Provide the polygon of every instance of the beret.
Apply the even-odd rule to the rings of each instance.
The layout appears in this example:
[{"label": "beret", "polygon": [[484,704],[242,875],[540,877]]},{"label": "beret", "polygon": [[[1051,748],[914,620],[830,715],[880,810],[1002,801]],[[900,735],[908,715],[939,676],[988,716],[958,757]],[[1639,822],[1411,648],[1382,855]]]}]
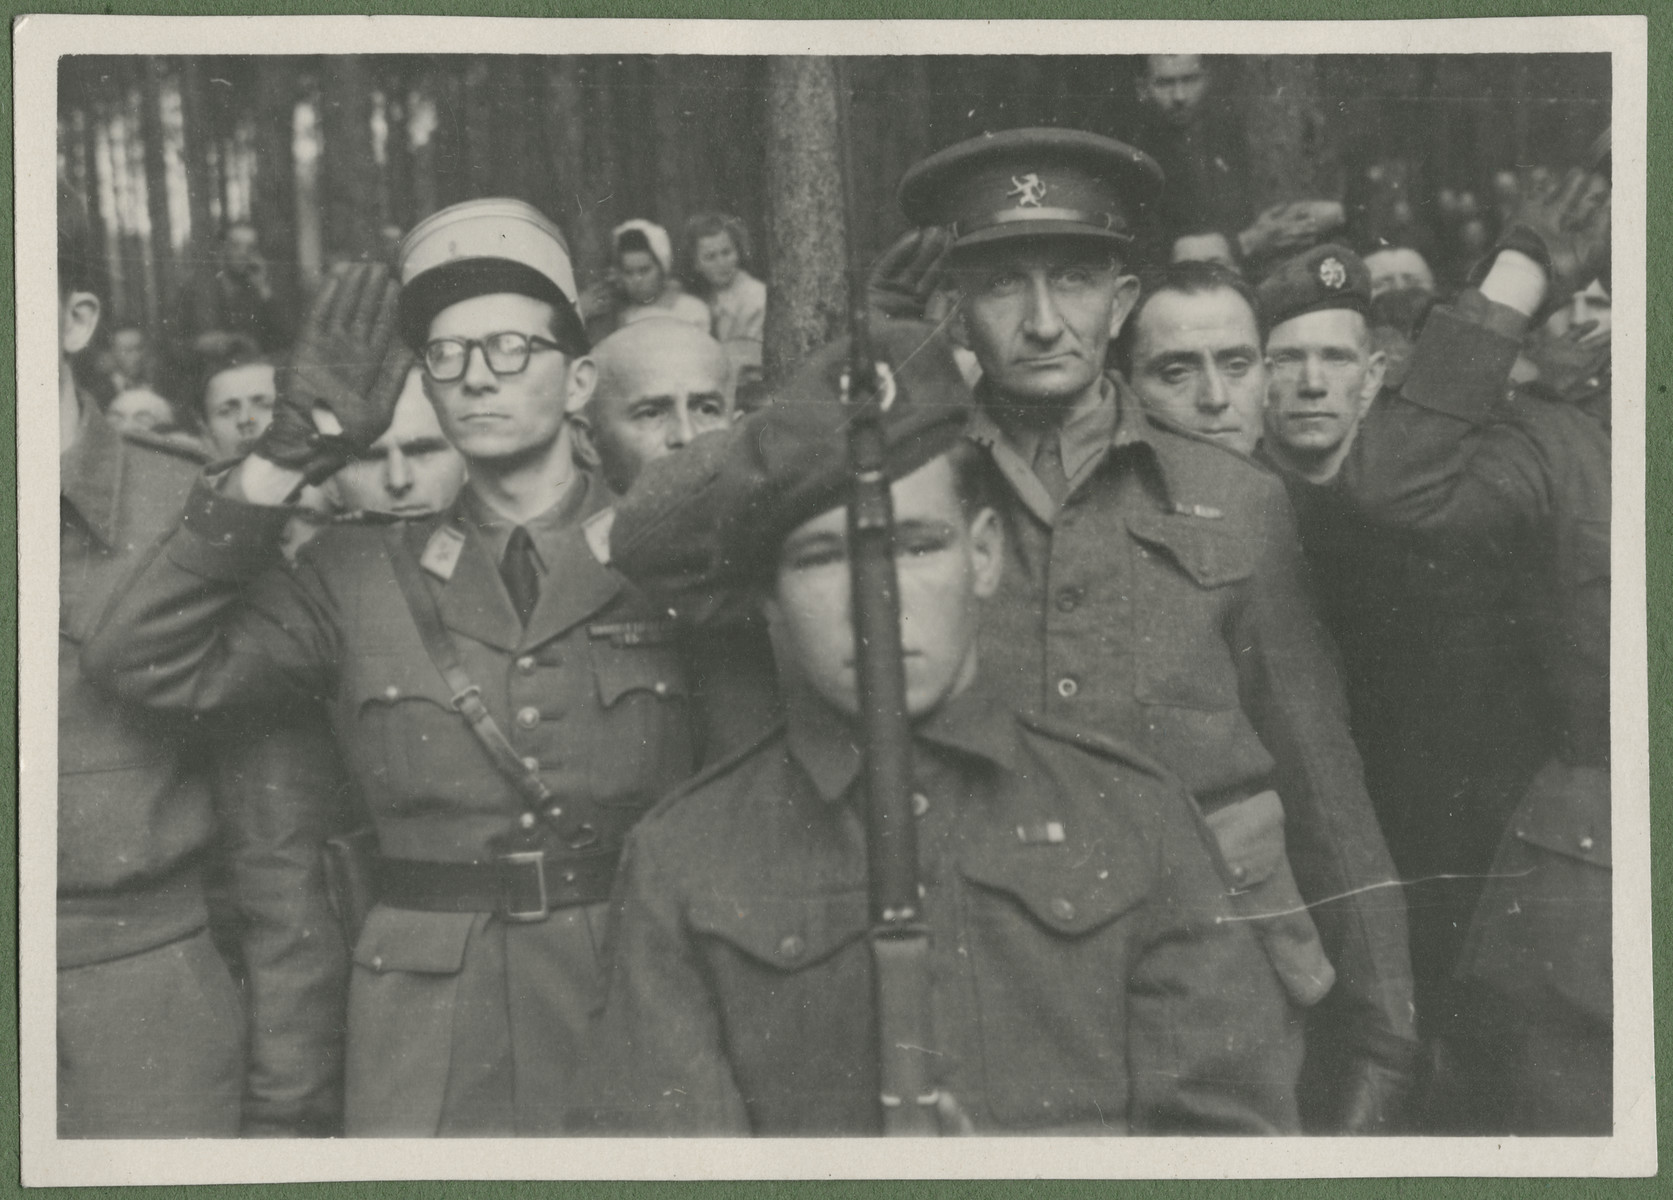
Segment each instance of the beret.
[{"label": "beret", "polygon": [[[757,577],[774,564],[784,537],[804,522],[848,501],[851,486],[847,454],[848,410],[841,401],[841,377],[847,369],[848,342],[844,339],[817,352],[760,408],[727,430],[702,435],[682,450],[648,464],[616,509],[610,533],[611,564],[639,585],[660,596],[732,585]],[[959,444],[971,411],[971,398],[944,335],[927,324],[894,320],[873,333],[874,359],[888,365],[896,396],[883,415],[886,473],[891,480],[903,477]]]},{"label": "beret", "polygon": [[1160,167],[1144,153],[1119,141],[1084,131],[1055,128],[1023,128],[980,136],[946,148],[909,167],[900,184],[898,201],[907,219],[915,225],[946,227],[958,247],[1023,236],[1076,235],[1129,243],[1137,211],[1158,199],[1164,179]]},{"label": "beret", "polygon": [[[572,311],[577,292],[574,271],[567,243],[560,229],[533,206],[513,198],[487,198],[463,202],[435,212],[414,226],[399,246],[396,269],[401,287],[399,322],[402,336],[415,350],[425,341],[432,318],[447,306],[480,295],[511,292],[546,301],[579,324]],[[585,352],[584,334],[581,345],[564,347],[572,352]]]},{"label": "beret", "polygon": [[1370,273],[1362,259],[1350,249],[1338,244],[1325,243],[1280,263],[1259,285],[1258,295],[1269,329],[1275,329],[1284,322],[1307,313],[1331,309],[1346,309],[1366,315],[1370,304]]}]

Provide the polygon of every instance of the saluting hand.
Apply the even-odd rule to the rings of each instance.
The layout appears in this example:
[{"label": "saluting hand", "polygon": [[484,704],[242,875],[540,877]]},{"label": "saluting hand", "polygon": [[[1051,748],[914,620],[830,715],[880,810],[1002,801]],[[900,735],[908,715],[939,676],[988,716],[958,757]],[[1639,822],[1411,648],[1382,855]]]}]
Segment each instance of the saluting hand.
[{"label": "saluting hand", "polygon": [[370,446],[387,428],[414,356],[396,334],[399,286],[382,263],[357,263],[336,265],[313,302],[289,363],[278,374],[278,396],[271,425],[254,447],[255,454],[281,466],[302,471],[309,482],[317,483],[335,472],[357,452]]},{"label": "saluting hand", "polygon": [[1519,250],[1518,237],[1532,239],[1544,252],[1552,303],[1559,304],[1601,275],[1609,259],[1611,224],[1610,189],[1602,177],[1574,167],[1559,180],[1547,171],[1526,173],[1517,205],[1511,216],[1505,247]]},{"label": "saluting hand", "polygon": [[945,257],[954,240],[946,230],[936,227],[928,227],[908,232],[894,242],[873,266],[868,282],[868,307],[891,318],[923,319],[930,298],[941,282]]}]

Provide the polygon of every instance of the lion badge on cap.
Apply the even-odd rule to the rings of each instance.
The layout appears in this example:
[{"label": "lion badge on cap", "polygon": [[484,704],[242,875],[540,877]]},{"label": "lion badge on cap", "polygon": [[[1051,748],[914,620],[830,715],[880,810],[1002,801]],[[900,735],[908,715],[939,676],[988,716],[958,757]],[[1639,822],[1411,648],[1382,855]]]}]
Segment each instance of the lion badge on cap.
[{"label": "lion badge on cap", "polygon": [[1007,197],[1018,197],[1017,207],[1041,207],[1041,201],[1046,193],[1046,186],[1037,173],[1031,172],[1020,177],[1011,176],[1012,189],[1006,193]]},{"label": "lion badge on cap", "polygon": [[1348,281],[1348,270],[1341,260],[1335,257],[1327,257],[1318,264],[1318,277],[1321,283],[1326,287],[1333,290],[1338,290],[1344,287]]}]

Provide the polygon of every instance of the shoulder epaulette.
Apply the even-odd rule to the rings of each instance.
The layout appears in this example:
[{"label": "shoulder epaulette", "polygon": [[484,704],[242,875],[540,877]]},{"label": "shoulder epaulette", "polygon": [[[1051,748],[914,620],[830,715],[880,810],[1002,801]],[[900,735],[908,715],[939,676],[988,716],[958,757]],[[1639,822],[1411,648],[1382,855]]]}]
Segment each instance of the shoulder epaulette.
[{"label": "shoulder epaulette", "polygon": [[713,763],[706,766],[676,787],[653,806],[646,818],[663,812],[708,784],[731,773],[773,740],[783,735],[786,722],[781,718],[771,723],[758,737]]},{"label": "shoulder epaulette", "polygon": [[200,465],[206,465],[211,458],[197,443],[142,431],[123,431],[120,436],[126,443],[158,451]]},{"label": "shoulder epaulette", "polygon": [[1072,745],[1100,757],[1117,761],[1163,780],[1176,781],[1176,776],[1167,767],[1144,751],[1130,744],[1061,720],[1036,714],[1017,713],[1018,718],[1025,728],[1052,740]]}]

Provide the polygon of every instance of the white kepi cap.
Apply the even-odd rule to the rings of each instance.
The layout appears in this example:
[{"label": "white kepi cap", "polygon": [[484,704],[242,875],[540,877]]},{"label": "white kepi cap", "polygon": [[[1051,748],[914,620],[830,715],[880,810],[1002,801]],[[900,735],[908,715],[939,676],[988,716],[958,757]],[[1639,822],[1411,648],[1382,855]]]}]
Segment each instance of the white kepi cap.
[{"label": "white kepi cap", "polygon": [[565,237],[556,224],[528,203],[513,198],[497,197],[466,201],[438,211],[418,223],[404,238],[398,251],[397,272],[402,288],[400,308],[402,333],[416,347],[427,337],[429,322],[443,308],[473,296],[510,291],[548,301],[572,315],[577,291],[573,265]]}]

